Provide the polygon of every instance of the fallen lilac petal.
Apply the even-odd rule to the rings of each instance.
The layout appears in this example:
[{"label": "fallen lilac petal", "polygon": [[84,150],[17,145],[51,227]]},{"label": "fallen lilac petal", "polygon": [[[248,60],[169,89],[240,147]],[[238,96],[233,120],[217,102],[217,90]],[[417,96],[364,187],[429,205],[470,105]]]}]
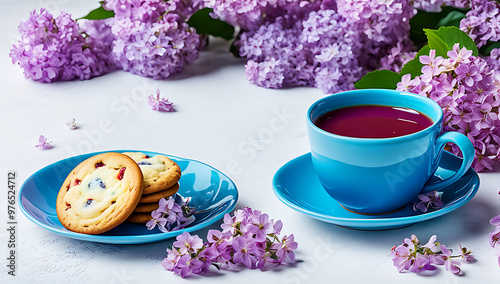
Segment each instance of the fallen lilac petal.
[{"label": "fallen lilac petal", "polygon": [[489,237],[489,242],[491,247],[495,247],[498,244],[500,244],[500,226],[497,226],[494,231],[490,232]]},{"label": "fallen lilac petal", "polygon": [[79,128],[77,127],[75,118],[71,118],[71,116],[66,123],[67,127],[72,130]]},{"label": "fallen lilac petal", "polygon": [[463,247],[459,244],[460,249],[462,258],[463,258],[465,262],[470,263],[474,261],[475,259],[473,255],[472,256],[471,251],[468,250],[464,247]]},{"label": "fallen lilac petal", "polygon": [[54,146],[50,145],[51,141],[48,142],[46,137],[42,135],[40,135],[39,140],[39,144],[36,145],[35,147],[36,147],[40,150],[45,150],[50,149]]},{"label": "fallen lilac petal", "polygon": [[169,102],[168,99],[161,98],[160,95],[160,90],[158,89],[157,88],[156,97],[153,95],[148,96],[148,103],[152,108],[153,110],[163,112],[170,112],[175,111],[174,106],[173,108],[173,103]]},{"label": "fallen lilac petal", "polygon": [[452,251],[445,246],[443,245],[440,246],[442,254],[446,257],[446,259],[444,265],[446,269],[454,274],[458,274],[462,271],[461,270],[459,266],[461,264],[457,261],[453,260]]},{"label": "fallen lilac petal", "polygon": [[437,237],[436,235],[432,235],[429,240],[426,244],[421,247],[424,247],[429,249],[434,253],[435,253],[439,251],[439,246],[438,248],[439,243],[437,241],[436,243]]},{"label": "fallen lilac petal", "polygon": [[425,193],[417,195],[420,201],[413,204],[413,210],[415,211],[419,210],[425,213],[428,211],[428,208],[437,209],[441,208],[443,205],[443,203],[441,199],[441,193],[440,193],[436,191],[435,191]]},{"label": "fallen lilac petal", "polygon": [[432,266],[430,261],[428,257],[424,255],[420,254],[417,254],[413,263],[409,270],[411,272],[417,273],[421,272],[425,270],[434,270],[437,269],[433,266]]},{"label": "fallen lilac petal", "polygon": [[495,226],[499,226],[500,224],[500,215],[496,216],[490,219],[490,224]]}]

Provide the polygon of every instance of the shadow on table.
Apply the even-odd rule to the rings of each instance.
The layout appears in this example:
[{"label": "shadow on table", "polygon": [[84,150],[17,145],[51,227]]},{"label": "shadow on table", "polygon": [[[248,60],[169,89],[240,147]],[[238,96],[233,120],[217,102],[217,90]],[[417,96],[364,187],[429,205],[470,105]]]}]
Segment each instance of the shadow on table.
[{"label": "shadow on table", "polygon": [[236,58],[229,50],[229,43],[220,39],[211,40],[208,47],[201,51],[198,58],[192,63],[184,66],[183,71],[174,76],[167,78],[166,81],[175,81],[208,74],[232,65],[237,65],[241,66],[241,73],[244,74],[245,70],[244,66],[247,61],[243,58]]},{"label": "shadow on table", "polygon": [[488,222],[491,218],[499,214],[498,209],[485,201],[477,198],[472,200],[464,206],[443,216],[430,220],[397,229],[374,231],[368,231],[345,228],[319,221],[311,218],[312,226],[318,227],[319,234],[334,235],[338,238],[343,238],[348,239],[352,246],[356,243],[365,243],[368,241],[374,246],[378,245],[388,247],[397,246],[402,242],[404,238],[409,238],[413,233],[417,236],[422,244],[425,244],[432,235],[437,235],[437,241],[443,244],[450,244],[459,243],[466,245],[466,240],[478,236],[483,236],[487,240],[488,234],[495,228]]}]

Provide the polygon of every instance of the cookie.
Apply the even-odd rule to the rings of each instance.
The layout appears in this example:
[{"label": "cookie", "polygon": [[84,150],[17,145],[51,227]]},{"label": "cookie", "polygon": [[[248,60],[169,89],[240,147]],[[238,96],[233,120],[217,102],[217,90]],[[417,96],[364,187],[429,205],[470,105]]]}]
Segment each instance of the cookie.
[{"label": "cookie", "polygon": [[144,179],[144,194],[151,194],[171,187],[178,182],[181,176],[181,169],[174,161],[163,155],[157,155],[152,157],[140,152],[127,152],[123,154],[130,156],[140,167],[142,171]]},{"label": "cookie", "polygon": [[134,213],[136,212],[132,213],[126,221],[128,222],[135,223],[139,223],[144,224],[151,220],[152,218],[151,213]]},{"label": "cookie", "polygon": [[88,234],[99,234],[107,231],[117,226],[126,220],[132,213],[141,198],[144,184],[141,170],[133,159],[120,153],[109,152],[94,156],[82,162],[72,170],[65,180],[58,194],[56,206],[57,215],[63,226],[72,231]]},{"label": "cookie", "polygon": [[179,188],[179,184],[177,182],[175,185],[167,189],[157,192],[149,194],[143,194],[140,199],[139,202],[140,204],[145,203],[158,203],[161,198],[167,198],[173,195],[177,192]]},{"label": "cookie", "polygon": [[155,210],[159,208],[159,202],[154,202],[150,203],[139,203],[133,212],[136,213],[150,213]]}]

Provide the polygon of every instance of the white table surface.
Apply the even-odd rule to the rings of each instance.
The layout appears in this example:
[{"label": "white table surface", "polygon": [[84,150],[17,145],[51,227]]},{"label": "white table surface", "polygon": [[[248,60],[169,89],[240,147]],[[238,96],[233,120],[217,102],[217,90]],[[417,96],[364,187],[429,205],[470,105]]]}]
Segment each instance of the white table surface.
[{"label": "white table surface", "polygon": [[[91,80],[44,84],[25,79],[20,68],[12,64],[8,53],[17,36],[17,25],[27,18],[31,10],[46,7],[56,14],[61,10],[72,13],[75,17],[82,16],[97,6],[97,1],[55,0],[22,1],[0,0],[0,81],[0,142],[0,219],[4,229],[0,230],[1,250],[0,283],[137,283],[179,283],[187,281],[209,283],[377,283],[492,283],[499,283],[500,273],[495,250],[488,245],[488,233],[494,229],[489,223],[490,218],[500,213],[500,198],[499,194],[500,166],[493,172],[479,174],[481,182],[479,192],[468,204],[445,216],[404,228],[385,231],[362,231],[347,229],[318,221],[291,209],[279,201],[272,191],[272,175],[287,161],[309,151],[306,129],[305,114],[308,106],[325,94],[314,88],[298,88],[282,90],[269,90],[250,84],[246,79],[243,60],[234,58],[227,50],[228,44],[222,41],[214,41],[193,65],[186,67],[182,74],[168,80],[157,81],[119,71]],[[60,159],[84,153],[116,149],[138,149],[154,151],[202,161],[227,174],[238,186],[239,198],[236,208],[247,206],[266,212],[275,220],[281,219],[284,225],[282,235],[293,233],[299,244],[297,258],[301,261],[292,267],[281,267],[273,271],[245,270],[238,272],[212,270],[207,277],[196,276],[185,280],[162,268],[160,264],[173,240],[141,245],[109,245],[75,240],[54,234],[31,222],[17,209],[17,235],[16,276],[7,275],[8,240],[7,223],[7,172],[16,170],[18,188],[35,171]],[[465,276],[454,276],[441,265],[432,277],[410,273],[398,273],[389,256],[390,249],[414,233],[424,242],[435,233],[441,243],[457,250],[459,243],[472,250],[478,262],[462,265]],[[177,113],[161,113],[152,111],[147,103],[147,96],[158,89],[176,105]],[[41,133],[53,142],[54,149],[40,151],[35,148]],[[70,131],[65,124],[69,116],[76,118],[79,129]],[[201,237],[206,237],[206,229],[198,232]],[[219,221],[209,228],[219,228]]]}]

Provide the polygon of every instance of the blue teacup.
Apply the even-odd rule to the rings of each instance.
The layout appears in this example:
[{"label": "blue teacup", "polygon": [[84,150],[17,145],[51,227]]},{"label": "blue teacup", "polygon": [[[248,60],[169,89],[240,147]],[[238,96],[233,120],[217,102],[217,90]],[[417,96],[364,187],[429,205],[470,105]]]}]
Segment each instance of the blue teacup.
[{"label": "blue teacup", "polygon": [[[443,122],[443,111],[437,103],[426,97],[410,93],[392,90],[378,89],[365,89],[338,93],[320,99],[309,108],[307,115],[307,124],[313,164],[316,172],[325,190],[345,208],[351,211],[368,214],[381,214],[396,211],[412,201],[418,194],[444,188],[461,178],[472,164],[475,153],[472,143],[465,135],[457,132],[449,132],[442,134]],[[316,120],[324,114],[336,109],[359,105],[376,105],[409,108],[424,114],[432,120],[432,125],[420,131],[407,135],[389,138],[355,138],[333,134],[323,130],[315,125]],[[463,158],[461,166],[451,177],[433,184],[426,184],[438,167],[445,144],[450,142],[456,144],[461,150]]]}]

